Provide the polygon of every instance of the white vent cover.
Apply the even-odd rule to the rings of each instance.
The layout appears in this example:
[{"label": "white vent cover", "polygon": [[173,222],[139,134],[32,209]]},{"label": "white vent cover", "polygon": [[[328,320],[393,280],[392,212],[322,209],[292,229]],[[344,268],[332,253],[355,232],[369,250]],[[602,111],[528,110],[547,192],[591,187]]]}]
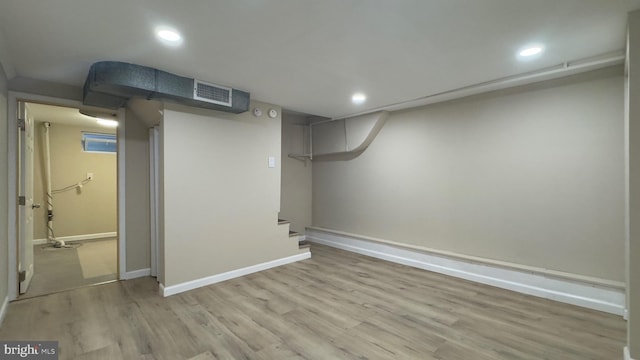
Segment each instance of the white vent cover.
[{"label": "white vent cover", "polygon": [[193,98],[199,100],[207,102],[232,107],[232,89],[230,88],[208,83],[197,80],[194,80],[194,93]]}]

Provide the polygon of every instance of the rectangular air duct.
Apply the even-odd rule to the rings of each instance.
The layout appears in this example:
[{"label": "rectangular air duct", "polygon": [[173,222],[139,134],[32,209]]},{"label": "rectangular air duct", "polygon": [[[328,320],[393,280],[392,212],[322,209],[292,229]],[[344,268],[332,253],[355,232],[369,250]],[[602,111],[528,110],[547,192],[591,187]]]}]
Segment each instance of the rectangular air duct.
[{"label": "rectangular air duct", "polygon": [[131,97],[143,97],[147,99],[165,100],[185,105],[234,113],[241,113],[249,110],[250,94],[243,91],[176,75],[149,67],[121,62],[107,61],[94,63],[91,67],[84,86],[84,104],[115,109],[124,106]]}]

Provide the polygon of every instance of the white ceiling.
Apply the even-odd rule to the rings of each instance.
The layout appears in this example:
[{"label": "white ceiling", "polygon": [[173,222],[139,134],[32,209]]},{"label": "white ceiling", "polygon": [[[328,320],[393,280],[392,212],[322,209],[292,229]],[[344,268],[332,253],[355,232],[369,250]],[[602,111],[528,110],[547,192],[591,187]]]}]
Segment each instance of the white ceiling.
[{"label": "white ceiling", "polygon": [[[330,117],[337,117],[442,92],[461,87],[623,49],[625,44],[626,13],[640,7],[640,0],[289,0],[184,0],[67,0],[43,1],[1,0],[0,5],[0,45],[6,49],[0,57],[8,74],[81,86],[92,62],[104,60],[126,61],[249,91],[252,98],[277,104],[294,111]],[[154,39],[154,28],[159,25],[169,25],[181,31],[186,41],[178,48],[165,47]],[[515,51],[532,41],[546,44],[546,53],[536,61],[523,62],[516,60]],[[351,105],[350,96],[355,90],[367,93],[368,99],[364,105]]]},{"label": "white ceiling", "polygon": [[33,117],[36,122],[49,122],[53,124],[69,125],[74,126],[82,126],[86,128],[104,128],[97,124],[96,117],[99,116],[106,119],[116,119],[109,114],[96,112],[88,110],[86,111],[93,116],[88,116],[80,113],[79,109],[35,103],[28,103],[27,105],[29,113]]}]

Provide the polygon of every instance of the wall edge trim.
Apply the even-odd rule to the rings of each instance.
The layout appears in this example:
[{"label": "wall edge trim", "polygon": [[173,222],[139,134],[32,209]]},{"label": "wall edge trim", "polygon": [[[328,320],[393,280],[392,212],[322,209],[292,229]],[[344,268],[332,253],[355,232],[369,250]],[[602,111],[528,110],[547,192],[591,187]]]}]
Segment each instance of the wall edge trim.
[{"label": "wall edge trim", "polygon": [[635,359],[631,358],[629,348],[630,347],[626,346],[624,348],[623,354],[624,352],[624,360],[633,360]]},{"label": "wall edge trim", "polygon": [[124,273],[122,277],[122,280],[129,280],[137,278],[146,277],[151,276],[151,269],[149,268],[143,268],[145,269],[141,269],[129,271]]},{"label": "wall edge trim", "polygon": [[159,290],[162,296],[165,297],[210,285],[220,282],[236,278],[283,265],[311,258],[311,252],[306,252],[304,253],[298,254],[242,268],[202,278],[181,283],[175,285],[167,286],[160,284]]},{"label": "wall edge trim", "polygon": [[430,254],[406,248],[385,244],[325,231],[314,230],[307,228],[307,237],[309,241],[405,265],[472,281],[530,295],[623,316],[625,308],[625,291],[605,286],[598,286],[588,282],[566,279],[562,277],[554,277],[547,274],[538,274],[527,271],[506,268],[489,264],[481,264],[463,259],[458,259],[437,254]]},{"label": "wall edge trim", "polygon": [[0,308],[0,326],[2,326],[2,324],[7,313],[8,309],[9,300],[9,296],[5,296],[5,297]]},{"label": "wall edge trim", "polygon": [[[117,237],[117,232],[106,232],[104,233],[84,234],[78,235],[74,235],[57,237],[55,238],[67,242],[81,241],[88,240],[106,238],[113,238]],[[33,245],[47,244],[47,238],[42,238],[33,240]]]}]

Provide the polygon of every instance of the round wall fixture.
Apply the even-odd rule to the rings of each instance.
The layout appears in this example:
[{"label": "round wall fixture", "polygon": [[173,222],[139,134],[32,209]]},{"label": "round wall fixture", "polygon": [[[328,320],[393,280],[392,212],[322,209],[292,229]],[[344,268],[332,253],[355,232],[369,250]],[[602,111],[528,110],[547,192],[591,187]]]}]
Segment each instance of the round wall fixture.
[{"label": "round wall fixture", "polygon": [[278,114],[277,110],[273,109],[270,109],[268,113],[268,116],[271,118],[275,118],[279,115]]},{"label": "round wall fixture", "polygon": [[254,116],[258,117],[262,116],[262,110],[259,108],[254,108],[253,112]]}]

